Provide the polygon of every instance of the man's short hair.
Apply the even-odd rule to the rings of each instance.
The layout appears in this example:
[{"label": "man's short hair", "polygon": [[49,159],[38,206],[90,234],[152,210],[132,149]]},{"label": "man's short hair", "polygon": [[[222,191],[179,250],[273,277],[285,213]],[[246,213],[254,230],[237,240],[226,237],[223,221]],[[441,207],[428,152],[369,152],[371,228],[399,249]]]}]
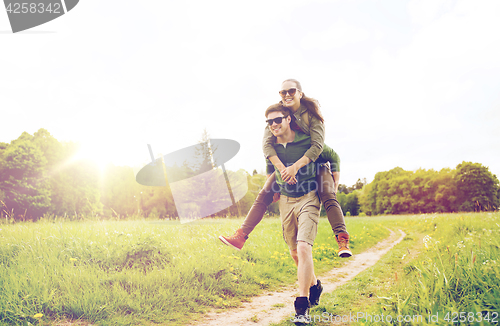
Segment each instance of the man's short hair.
[{"label": "man's short hair", "polygon": [[268,107],[265,112],[265,117],[267,118],[268,115],[273,112],[282,112],[285,117],[288,117],[291,113],[291,112],[289,108],[284,106],[280,103],[276,103],[278,104],[274,104]]}]

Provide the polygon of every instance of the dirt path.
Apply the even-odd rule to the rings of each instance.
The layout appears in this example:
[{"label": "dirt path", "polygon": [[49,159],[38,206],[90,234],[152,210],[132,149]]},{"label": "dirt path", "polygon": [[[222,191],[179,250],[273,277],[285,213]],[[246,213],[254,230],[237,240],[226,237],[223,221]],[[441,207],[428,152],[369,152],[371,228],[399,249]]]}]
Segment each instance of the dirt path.
[{"label": "dirt path", "polygon": [[[223,325],[251,326],[260,325],[268,325],[271,323],[277,323],[284,319],[289,317],[294,312],[293,308],[293,304],[299,286],[296,284],[291,286],[284,288],[279,292],[268,292],[254,298],[249,302],[243,303],[240,307],[219,312],[213,312],[209,313],[199,322],[193,325],[210,325],[214,326]],[[390,236],[365,252],[353,256],[348,263],[339,268],[335,268],[317,277],[321,279],[324,289],[323,293],[328,293],[351,280],[359,273],[372,266],[395,245],[402,241],[406,234],[399,229],[400,236],[391,230]]]}]

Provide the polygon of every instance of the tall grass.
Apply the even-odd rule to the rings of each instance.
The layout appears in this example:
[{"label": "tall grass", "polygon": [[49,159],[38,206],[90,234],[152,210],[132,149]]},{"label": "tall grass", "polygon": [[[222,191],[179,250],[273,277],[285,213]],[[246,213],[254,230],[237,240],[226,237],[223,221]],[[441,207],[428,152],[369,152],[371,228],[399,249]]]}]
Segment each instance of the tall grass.
[{"label": "tall grass", "polygon": [[[447,325],[452,324],[483,325],[498,324],[500,308],[500,242],[500,213],[490,213],[401,215],[399,216],[379,216],[370,218],[372,225],[384,225],[395,230],[399,228],[407,233],[406,237],[374,266],[361,273],[348,283],[338,288],[334,292],[323,294],[319,305],[310,311],[315,320],[309,325],[330,325],[333,320],[345,324],[370,325],[390,324],[405,325]],[[282,321],[278,325],[293,325],[288,319]]]},{"label": "tall grass", "polygon": [[[203,220],[183,225],[173,222],[139,220],[135,221],[95,221],[65,222],[55,220],[32,223],[5,224],[0,226],[0,322],[11,324],[52,324],[55,320],[78,319],[101,325],[123,325],[157,323],[182,324],[197,318],[207,309],[232,307],[265,289],[273,289],[280,285],[296,282],[296,268],[283,241],[279,219],[265,219],[252,234],[242,251],[236,251],[222,244],[218,239],[219,234],[230,234],[241,224],[241,220]],[[315,262],[317,271],[327,270],[340,264],[333,235],[327,221],[322,219],[314,251]],[[386,229],[368,219],[351,219],[347,222],[352,238],[352,249],[356,252],[371,246],[388,234]]]},{"label": "tall grass", "polygon": [[379,313],[408,316],[422,315],[426,324],[445,324],[461,322],[467,324],[490,324],[496,315],[496,322],[500,321],[500,213],[483,213],[481,214],[462,214],[428,215],[407,222],[414,224],[425,236],[423,240],[423,251],[417,259],[407,264],[404,276],[392,293],[383,300]]}]

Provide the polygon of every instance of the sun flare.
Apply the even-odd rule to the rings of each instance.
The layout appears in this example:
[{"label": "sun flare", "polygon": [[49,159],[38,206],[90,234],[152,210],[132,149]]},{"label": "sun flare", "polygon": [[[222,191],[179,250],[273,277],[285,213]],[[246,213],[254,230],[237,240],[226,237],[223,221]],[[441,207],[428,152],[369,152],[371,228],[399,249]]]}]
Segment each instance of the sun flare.
[{"label": "sun flare", "polygon": [[71,158],[71,162],[75,162],[83,160],[88,161],[95,165],[98,169],[102,175],[103,175],[107,165],[108,165],[112,162],[110,152],[101,146],[92,144],[85,143],[81,145],[79,151]]}]

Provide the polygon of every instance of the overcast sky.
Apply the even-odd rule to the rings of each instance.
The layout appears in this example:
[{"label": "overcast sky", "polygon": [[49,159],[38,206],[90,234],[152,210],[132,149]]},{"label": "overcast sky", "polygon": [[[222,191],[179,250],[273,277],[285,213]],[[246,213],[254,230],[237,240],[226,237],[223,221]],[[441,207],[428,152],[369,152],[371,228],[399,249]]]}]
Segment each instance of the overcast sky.
[{"label": "overcast sky", "polygon": [[344,1],[165,1],[82,0],[73,10],[58,19],[24,32],[12,34],[6,12],[0,9],[0,141],[8,143],[25,131],[31,134],[44,127],[59,141],[79,141],[84,149],[83,155],[98,161],[132,166],[149,160],[148,142],[156,153],[165,154],[196,143],[206,127],[212,138],[229,138],[241,143],[240,151],[225,168],[264,171],[264,162],[261,146],[266,108],[280,99],[278,93],[283,79],[294,78],[301,81],[305,94],[319,100],[326,125],[326,143],[339,153],[341,160],[341,182],[351,186],[359,178],[373,179],[375,173],[399,166],[407,170],[453,168],[464,160],[482,163],[500,178],[500,0],[440,1],[436,0]]}]

